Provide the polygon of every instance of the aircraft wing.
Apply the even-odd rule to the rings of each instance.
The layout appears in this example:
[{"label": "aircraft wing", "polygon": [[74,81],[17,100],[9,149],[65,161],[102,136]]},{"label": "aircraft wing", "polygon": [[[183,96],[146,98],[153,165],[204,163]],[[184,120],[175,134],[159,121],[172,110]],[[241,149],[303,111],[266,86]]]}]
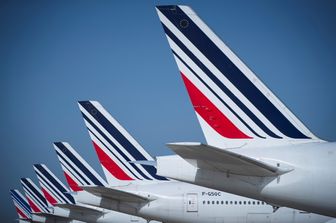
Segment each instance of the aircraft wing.
[{"label": "aircraft wing", "polygon": [[258,176],[262,177],[269,176],[275,176],[280,175],[291,170],[278,167],[250,157],[235,153],[231,151],[217,148],[212,146],[199,143],[171,143],[166,145],[173,150],[176,154],[180,156],[194,166],[201,169],[207,169],[213,171],[218,171],[222,172],[248,176]]},{"label": "aircraft wing", "polygon": [[103,215],[104,213],[105,212],[92,208],[79,205],[69,204],[55,204],[55,206],[62,208],[68,209],[72,211],[82,212],[89,213],[96,215]]},{"label": "aircraft wing", "polygon": [[101,197],[104,197],[115,200],[119,200],[129,202],[144,202],[149,201],[149,198],[147,197],[136,194],[133,193],[120,190],[106,187],[100,186],[81,186],[82,189],[88,192]]}]

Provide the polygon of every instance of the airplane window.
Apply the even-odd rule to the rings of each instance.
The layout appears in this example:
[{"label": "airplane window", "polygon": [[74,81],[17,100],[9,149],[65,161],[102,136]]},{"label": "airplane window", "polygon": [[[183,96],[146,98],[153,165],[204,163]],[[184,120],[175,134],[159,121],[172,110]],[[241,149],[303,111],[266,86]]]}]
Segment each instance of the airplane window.
[{"label": "airplane window", "polygon": [[255,201],[253,201],[252,204],[255,205]]},{"label": "airplane window", "polygon": [[242,203],[240,200],[239,202],[240,206]]},{"label": "airplane window", "polygon": [[243,205],[246,205],[246,201],[242,202],[245,204]]},{"label": "airplane window", "polygon": [[258,200],[257,202],[258,206],[260,203]]},{"label": "airplane window", "polygon": [[234,203],[236,206],[237,202],[237,201],[235,201]]},{"label": "airplane window", "polygon": [[251,203],[249,200],[248,202],[249,206]]},{"label": "airplane window", "polygon": [[205,202],[207,201],[203,201],[203,204],[207,203]]},{"label": "airplane window", "polygon": [[210,201],[206,202],[209,204],[210,204]]},{"label": "airplane window", "polygon": [[233,204],[232,200],[231,202],[230,200],[230,204]]},{"label": "airplane window", "polygon": [[221,204],[224,204],[224,201],[221,201]]},{"label": "airplane window", "polygon": [[228,205],[228,201],[226,201],[225,204]]},{"label": "airplane window", "polygon": [[218,204],[219,204],[219,201],[215,202]]},{"label": "airplane window", "polygon": [[215,204],[215,201],[212,201],[212,204]]}]

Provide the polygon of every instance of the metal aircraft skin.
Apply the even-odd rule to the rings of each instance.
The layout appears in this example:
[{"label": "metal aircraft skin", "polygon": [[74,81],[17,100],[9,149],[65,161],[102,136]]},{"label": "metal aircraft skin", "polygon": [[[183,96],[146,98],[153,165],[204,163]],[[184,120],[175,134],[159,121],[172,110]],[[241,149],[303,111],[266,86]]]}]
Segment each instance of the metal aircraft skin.
[{"label": "metal aircraft skin", "polygon": [[186,142],[182,143],[171,143],[167,145],[177,154],[169,157],[158,157],[157,161],[158,175],[182,181],[264,201],[279,206],[285,206],[329,216],[336,217],[336,144],[319,139],[295,116],[195,13],[190,7],[177,5],[155,7],[157,12],[197,117],[208,144]]},{"label": "metal aircraft skin", "polygon": [[[67,219],[72,219],[84,222],[97,223],[131,223],[135,222],[140,223],[144,223],[148,222],[144,219],[141,219],[137,217],[114,211],[104,209],[83,204],[77,203],[72,196],[70,191],[52,172],[46,165],[42,164],[35,164],[34,169],[38,179],[44,196],[49,207],[52,207],[52,214],[54,215],[63,217]],[[95,181],[103,185],[107,184],[100,176],[96,175]]]},{"label": "metal aircraft skin", "polygon": [[295,222],[312,223],[333,221],[333,218],[283,207],[279,209],[266,203],[190,184],[169,180],[156,174],[156,167],[152,165],[154,160],[144,149],[97,101],[80,101],[79,106],[100,162],[107,180],[108,185],[103,184],[96,180],[98,174],[87,163],[68,143],[62,142],[53,143],[69,186],[78,193],[73,195],[77,202],[138,216],[150,220],[175,223],[194,223],[198,222],[209,223],[224,222],[229,223],[238,222],[243,223],[261,221],[283,223]]},{"label": "metal aircraft skin", "polygon": [[27,199],[23,196],[19,190],[15,189],[11,189],[10,192],[11,197],[13,201],[15,208],[19,218],[17,219],[19,223],[27,223],[32,221],[32,212],[29,204],[28,203]]},{"label": "metal aircraft skin", "polygon": [[[35,164],[34,169],[38,177],[41,189],[29,178],[22,178],[21,183],[25,192],[27,199],[17,190],[11,190],[11,195],[19,217],[18,221],[23,223],[27,222],[52,223],[81,223],[85,222],[94,223],[146,223],[147,221],[138,217],[129,215],[122,213],[82,204],[76,204],[70,192],[58,178],[43,164]],[[101,178],[97,178],[99,181]]]},{"label": "metal aircraft skin", "polygon": [[54,211],[54,209],[48,206],[48,204],[42,192],[33,181],[29,178],[21,178],[21,184],[24,190],[27,200],[27,202],[19,198],[18,193],[14,194],[10,193],[16,200],[21,202],[22,206],[25,206],[25,209],[30,211],[30,216],[28,215],[24,221],[32,222],[47,223],[82,223],[85,221],[80,221],[69,218],[64,214],[65,210],[63,211]]}]

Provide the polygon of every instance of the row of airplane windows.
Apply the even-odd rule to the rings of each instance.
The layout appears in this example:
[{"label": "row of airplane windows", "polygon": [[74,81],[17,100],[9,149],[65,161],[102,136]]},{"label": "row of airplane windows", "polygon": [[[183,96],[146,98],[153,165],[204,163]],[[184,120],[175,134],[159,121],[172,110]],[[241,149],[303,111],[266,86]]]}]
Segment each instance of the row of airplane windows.
[{"label": "row of airplane windows", "polygon": [[209,201],[209,200],[207,201],[203,200],[203,204],[215,204],[219,205],[220,204],[225,205],[223,204],[230,205],[228,204],[233,205],[233,204],[236,205],[266,205],[266,203],[261,201]]}]

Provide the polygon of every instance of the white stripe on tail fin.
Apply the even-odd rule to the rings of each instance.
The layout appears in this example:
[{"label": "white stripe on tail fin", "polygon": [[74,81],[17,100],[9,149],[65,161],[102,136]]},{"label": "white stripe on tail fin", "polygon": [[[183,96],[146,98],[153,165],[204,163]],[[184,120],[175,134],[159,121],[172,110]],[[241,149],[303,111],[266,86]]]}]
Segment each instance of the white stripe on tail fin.
[{"label": "white stripe on tail fin", "polygon": [[310,132],[292,113],[221,40],[196,14],[189,6],[171,5],[169,6],[157,6],[157,12],[165,32],[195,111],[208,144],[218,147],[230,147],[247,144],[252,145],[265,145],[265,140],[272,143],[305,142],[319,139]]},{"label": "white stripe on tail fin", "polygon": [[75,204],[74,198],[72,196],[69,192],[70,192],[68,188],[48,169],[46,165],[42,164],[35,164],[34,167],[35,172],[39,181],[43,193],[49,205],[53,206],[57,204]]},{"label": "white stripe on tail fin", "polygon": [[27,178],[21,178],[21,183],[25,193],[27,199],[29,204],[32,211],[32,213],[50,213],[46,199],[44,197],[42,192],[31,179]]},{"label": "white stripe on tail fin", "polygon": [[10,190],[10,193],[18,215],[19,216],[19,220],[31,220],[31,216],[32,212],[27,200],[26,199],[21,193],[20,191],[16,190]]},{"label": "white stripe on tail fin", "polygon": [[79,107],[88,130],[97,154],[104,171],[106,177],[109,184],[112,185],[120,184],[121,181],[128,182],[135,180],[148,181],[166,180],[168,179],[156,175],[156,167],[146,165],[134,162],[137,161],[153,161],[153,159],[129,133],[107,112],[99,102],[95,101],[79,101]]},{"label": "white stripe on tail fin", "polygon": [[57,154],[59,161],[61,165],[66,179],[68,184],[73,191],[82,191],[81,186],[106,186],[107,184],[93,168],[79,155],[77,151],[73,148],[68,143],[64,142],[54,142],[54,148]]}]

